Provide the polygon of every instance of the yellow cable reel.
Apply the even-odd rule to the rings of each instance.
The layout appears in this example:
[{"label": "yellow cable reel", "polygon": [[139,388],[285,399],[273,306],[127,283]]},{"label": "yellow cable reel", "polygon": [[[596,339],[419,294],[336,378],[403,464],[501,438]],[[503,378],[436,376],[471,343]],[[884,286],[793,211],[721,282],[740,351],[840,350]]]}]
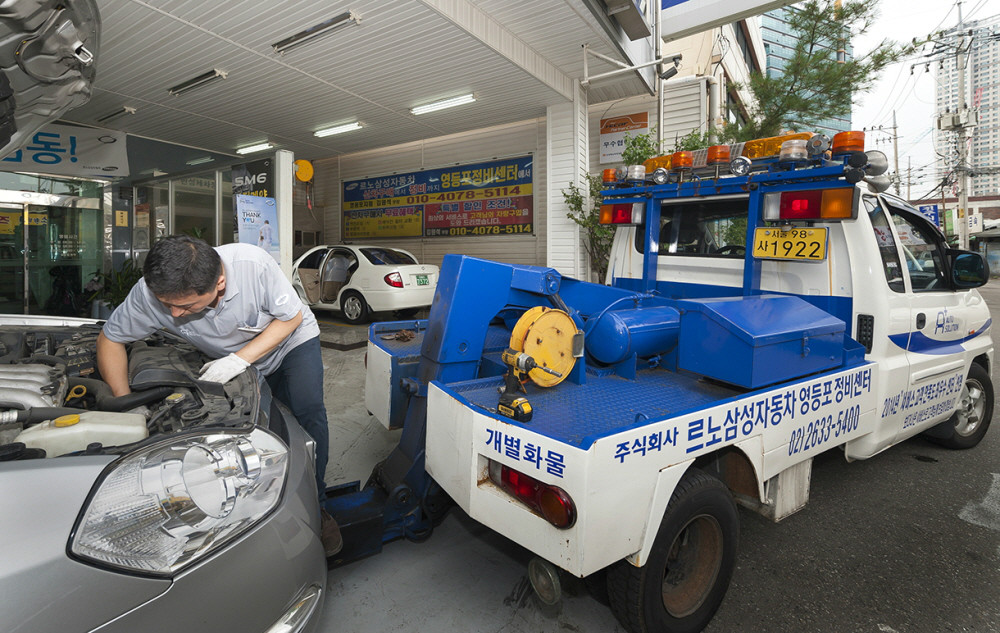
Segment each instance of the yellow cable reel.
[{"label": "yellow cable reel", "polygon": [[574,338],[579,332],[571,317],[565,311],[537,306],[524,313],[513,329],[509,345],[513,350],[527,354],[534,359],[539,367],[545,367],[558,372],[560,376],[553,375],[536,368],[528,372],[528,377],[539,387],[552,387],[563,381],[574,367],[576,360],[573,354],[573,346]]}]

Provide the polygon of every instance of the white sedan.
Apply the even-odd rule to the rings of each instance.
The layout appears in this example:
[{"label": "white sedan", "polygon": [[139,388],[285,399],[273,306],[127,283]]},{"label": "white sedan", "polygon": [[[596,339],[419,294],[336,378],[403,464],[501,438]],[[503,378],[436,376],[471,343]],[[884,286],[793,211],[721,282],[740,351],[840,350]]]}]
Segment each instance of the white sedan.
[{"label": "white sedan", "polygon": [[321,245],[310,250],[293,263],[292,282],[303,301],[313,308],[341,311],[348,322],[355,324],[365,322],[373,312],[392,311],[407,315],[431,304],[440,272],[437,266],[418,263],[412,254],[403,250],[378,246],[356,245]]}]

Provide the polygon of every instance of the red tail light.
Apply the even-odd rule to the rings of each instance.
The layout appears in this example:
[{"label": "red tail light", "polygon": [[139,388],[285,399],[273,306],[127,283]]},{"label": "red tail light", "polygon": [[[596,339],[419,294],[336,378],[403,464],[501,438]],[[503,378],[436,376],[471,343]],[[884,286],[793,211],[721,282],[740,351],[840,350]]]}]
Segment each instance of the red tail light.
[{"label": "red tail light", "polygon": [[822,190],[815,190],[790,193],[781,196],[779,212],[782,219],[819,219],[822,199]]},{"label": "red tail light", "polygon": [[840,220],[854,218],[854,190],[851,186],[845,188],[782,192],[770,192],[764,195],[763,219],[769,221],[798,220]]},{"label": "red tail light", "polygon": [[566,492],[559,487],[546,484],[500,463],[489,460],[489,474],[491,481],[539,514],[557,528],[566,529],[574,525],[576,518],[575,504]]},{"label": "red tail light", "polygon": [[393,272],[385,275],[384,280],[388,285],[393,287],[402,288],[403,284],[402,278],[399,272]]},{"label": "red tail light", "polygon": [[599,219],[599,223],[603,225],[610,224],[641,224],[644,208],[643,203],[611,203],[601,205]]}]

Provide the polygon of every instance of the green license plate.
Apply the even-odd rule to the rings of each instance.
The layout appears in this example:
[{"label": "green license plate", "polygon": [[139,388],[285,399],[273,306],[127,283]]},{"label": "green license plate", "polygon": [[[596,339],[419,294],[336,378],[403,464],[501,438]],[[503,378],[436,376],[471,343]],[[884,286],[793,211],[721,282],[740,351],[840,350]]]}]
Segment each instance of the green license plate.
[{"label": "green license plate", "polygon": [[775,228],[755,228],[753,254],[754,258],[769,259],[819,261],[825,260],[827,252],[827,227],[818,228],[800,228],[785,231]]},{"label": "green license plate", "polygon": [[418,286],[428,285],[429,283],[428,275],[416,275],[416,280]]}]

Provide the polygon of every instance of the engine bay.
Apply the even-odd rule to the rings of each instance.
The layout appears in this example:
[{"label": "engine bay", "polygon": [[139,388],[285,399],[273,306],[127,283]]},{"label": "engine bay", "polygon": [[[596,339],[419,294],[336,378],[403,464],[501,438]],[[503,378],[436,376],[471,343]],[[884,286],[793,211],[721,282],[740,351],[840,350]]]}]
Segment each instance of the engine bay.
[{"label": "engine bay", "polygon": [[[246,371],[224,385],[198,380],[199,370],[208,358],[188,343],[161,331],[128,346],[130,394],[114,398],[110,387],[99,376],[96,352],[100,323],[77,326],[53,326],[5,325],[0,328],[0,461],[54,457],[64,454],[120,454],[127,451],[124,447],[195,429],[213,427],[242,428],[266,422],[269,403],[261,403],[261,380],[256,371]],[[120,425],[128,423],[130,431],[122,434]],[[263,421],[259,420],[261,408],[265,412]],[[80,437],[67,443],[66,437]]]}]

